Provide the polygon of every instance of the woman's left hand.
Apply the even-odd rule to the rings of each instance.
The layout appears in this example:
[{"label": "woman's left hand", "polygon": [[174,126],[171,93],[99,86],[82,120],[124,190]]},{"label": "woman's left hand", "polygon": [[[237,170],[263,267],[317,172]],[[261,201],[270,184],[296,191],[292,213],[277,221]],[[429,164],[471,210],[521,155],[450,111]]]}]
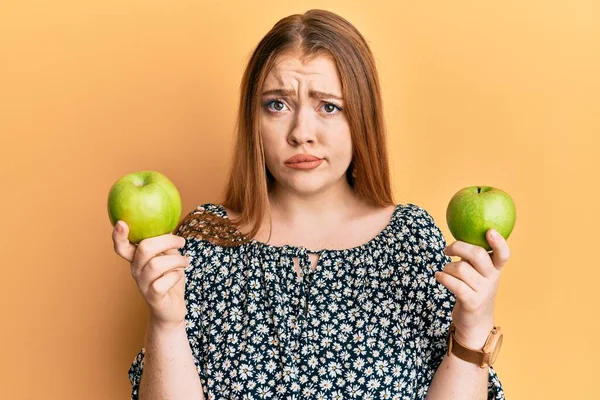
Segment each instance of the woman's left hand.
[{"label": "woman's left hand", "polygon": [[461,260],[447,263],[442,272],[436,273],[436,279],[453,293],[457,299],[453,312],[453,321],[456,327],[456,335],[465,338],[473,338],[469,341],[478,343],[486,338],[494,324],[494,305],[500,277],[500,273],[510,256],[510,251],[505,239],[491,228],[486,234],[488,242],[492,248],[491,255],[483,247],[469,244],[461,241],[456,241],[445,248],[445,254],[449,256],[460,256]]}]

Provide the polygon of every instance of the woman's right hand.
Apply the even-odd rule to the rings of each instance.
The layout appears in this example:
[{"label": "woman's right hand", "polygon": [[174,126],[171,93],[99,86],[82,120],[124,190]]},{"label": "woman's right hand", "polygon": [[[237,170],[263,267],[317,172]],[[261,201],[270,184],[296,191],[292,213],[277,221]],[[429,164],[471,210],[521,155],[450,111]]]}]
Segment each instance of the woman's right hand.
[{"label": "woman's right hand", "polygon": [[[180,327],[185,323],[186,309],[184,296],[185,290],[185,268],[189,266],[189,258],[181,255],[177,249],[184,247],[186,241],[183,237],[171,234],[167,234],[142,240],[137,246],[128,240],[129,228],[123,220],[117,222],[113,230],[112,236],[115,252],[130,263],[132,275],[150,310],[150,322],[158,327],[167,329]],[[122,228],[120,232],[117,228],[118,226]]]}]

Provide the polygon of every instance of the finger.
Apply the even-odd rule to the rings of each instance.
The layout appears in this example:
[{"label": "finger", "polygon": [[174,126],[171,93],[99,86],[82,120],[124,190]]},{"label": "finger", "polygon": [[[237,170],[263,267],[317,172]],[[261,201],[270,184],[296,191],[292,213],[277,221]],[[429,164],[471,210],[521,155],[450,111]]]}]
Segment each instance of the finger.
[{"label": "finger", "polygon": [[131,263],[134,257],[136,250],[136,246],[128,240],[129,230],[128,225],[124,221],[118,220],[113,229],[112,236],[114,247],[115,252],[120,256],[126,260]]},{"label": "finger", "polygon": [[510,256],[510,250],[508,245],[506,241],[503,236],[493,229],[489,229],[487,233],[487,239],[489,244],[492,249],[491,258],[494,265],[496,269],[501,270],[504,266],[508,260]]},{"label": "finger", "polygon": [[492,261],[490,256],[484,248],[461,241],[456,241],[446,247],[444,251],[447,256],[456,256],[461,257],[461,261],[466,261],[470,264],[484,277],[490,277],[497,272]]},{"label": "finger", "polygon": [[161,277],[168,274],[176,269],[183,270],[189,266],[189,259],[190,258],[178,255],[166,255],[152,258],[148,264],[141,271],[137,278],[138,285],[142,291],[145,291],[153,282]]},{"label": "finger", "polygon": [[166,234],[159,236],[145,239],[141,241],[137,247],[131,267],[132,267],[132,273],[139,274],[146,264],[154,257],[171,249],[183,248],[185,245],[185,238],[171,234]]},{"label": "finger", "polygon": [[457,300],[461,301],[466,302],[476,294],[471,287],[461,280],[455,277],[450,274],[444,272],[438,271],[435,275],[436,280],[446,287],[449,291],[453,293]]},{"label": "finger", "polygon": [[165,295],[185,276],[183,270],[178,270],[175,272],[169,273],[160,278],[155,280],[150,287],[150,295],[154,297],[161,297]]},{"label": "finger", "polygon": [[445,265],[442,271],[462,281],[468,285],[473,291],[478,292],[485,286],[485,278],[474,268],[468,262],[464,261],[458,261],[454,262],[451,262]]},{"label": "finger", "polygon": [[179,249],[175,249],[171,248],[172,249],[168,249],[162,254],[169,255],[183,255],[183,251]]}]

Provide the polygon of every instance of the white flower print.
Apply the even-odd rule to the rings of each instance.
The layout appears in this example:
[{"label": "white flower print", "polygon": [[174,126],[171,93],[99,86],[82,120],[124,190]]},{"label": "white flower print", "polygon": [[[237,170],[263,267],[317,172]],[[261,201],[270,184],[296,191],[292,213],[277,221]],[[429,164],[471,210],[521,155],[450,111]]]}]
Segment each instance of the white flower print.
[{"label": "white flower print", "polygon": [[[320,255],[319,267],[299,280],[293,268],[293,257],[306,261],[306,249],[293,246],[276,246],[255,242],[226,247],[190,237],[181,253],[190,256],[190,266],[185,269],[186,329],[196,369],[202,382],[205,398],[212,400],[241,399],[392,399],[403,400],[422,399],[446,351],[446,339],[455,297],[434,279],[434,274],[452,260],[444,254],[445,239],[430,214],[420,207],[411,203],[397,206],[389,223],[376,237],[361,246],[344,250],[324,250]],[[135,357],[129,371],[133,400],[137,400],[145,353],[143,348]],[[489,368],[488,400],[505,400],[502,385],[494,369]],[[207,202],[191,212],[228,218],[224,207]]]},{"label": "white flower print", "polygon": [[244,379],[245,380],[253,376],[253,366],[252,366],[248,364],[243,364],[240,368],[240,378]]}]

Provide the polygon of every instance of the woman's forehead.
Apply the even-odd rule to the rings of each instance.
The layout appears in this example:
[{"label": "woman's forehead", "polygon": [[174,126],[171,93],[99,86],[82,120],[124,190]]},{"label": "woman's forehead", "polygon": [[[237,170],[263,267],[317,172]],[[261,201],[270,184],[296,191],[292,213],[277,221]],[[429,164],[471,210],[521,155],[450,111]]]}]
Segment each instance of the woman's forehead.
[{"label": "woman's forehead", "polygon": [[309,89],[332,93],[341,97],[341,84],[337,67],[332,57],[325,55],[319,55],[309,58],[301,58],[296,54],[285,54],[279,56],[276,60],[274,66],[267,75],[264,86],[263,92],[278,89],[297,90],[298,86],[308,86]]}]

